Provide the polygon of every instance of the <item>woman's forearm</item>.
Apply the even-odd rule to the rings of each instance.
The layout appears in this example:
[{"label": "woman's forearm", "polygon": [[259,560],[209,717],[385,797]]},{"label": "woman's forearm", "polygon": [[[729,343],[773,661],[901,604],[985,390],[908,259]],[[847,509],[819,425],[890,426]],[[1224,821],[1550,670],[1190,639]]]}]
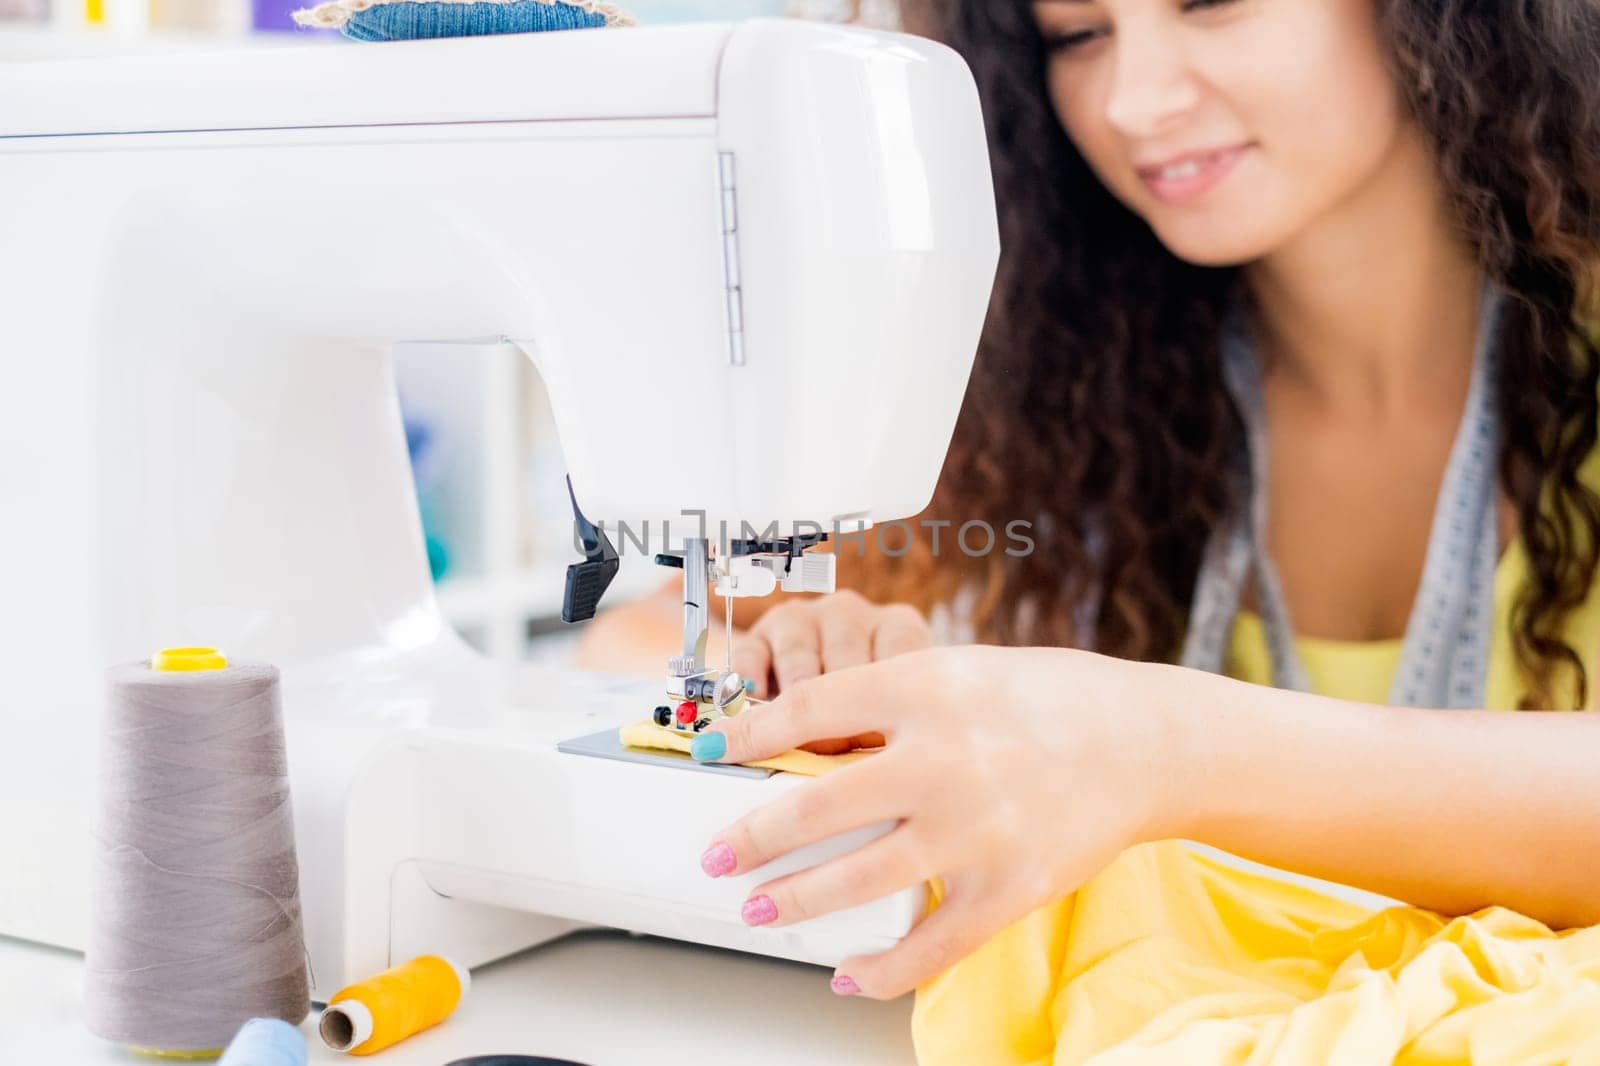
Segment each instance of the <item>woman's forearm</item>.
[{"label": "woman's forearm", "polygon": [[1466,914],[1491,904],[1504,905],[1560,929],[1600,923],[1600,714],[1568,712],[1439,711],[1378,707],[1277,690],[1174,668],[1164,669],[1176,764],[1171,790],[1172,832],[1257,861],[1374,891],[1449,915]]}]

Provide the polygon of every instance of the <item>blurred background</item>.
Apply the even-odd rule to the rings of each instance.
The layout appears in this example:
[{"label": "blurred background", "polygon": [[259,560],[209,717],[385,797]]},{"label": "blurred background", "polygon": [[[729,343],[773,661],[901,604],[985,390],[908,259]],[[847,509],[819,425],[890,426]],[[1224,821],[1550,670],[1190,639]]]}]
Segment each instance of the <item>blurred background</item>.
[{"label": "blurred background", "polygon": [[[582,555],[575,547],[563,460],[543,387],[526,356],[509,346],[400,346],[396,353],[397,381],[423,524],[440,606],[446,617],[470,642],[496,658],[569,659],[579,630],[559,621],[566,566]],[[382,47],[348,41],[336,32],[296,27],[289,13],[317,0],[0,0],[0,63],[67,56],[92,56],[230,47]],[[900,0],[618,0],[643,25],[782,16],[901,28]],[[659,567],[635,550],[629,550],[605,603],[610,606],[653,591],[680,572]],[[677,649],[662,648],[663,665]]]}]

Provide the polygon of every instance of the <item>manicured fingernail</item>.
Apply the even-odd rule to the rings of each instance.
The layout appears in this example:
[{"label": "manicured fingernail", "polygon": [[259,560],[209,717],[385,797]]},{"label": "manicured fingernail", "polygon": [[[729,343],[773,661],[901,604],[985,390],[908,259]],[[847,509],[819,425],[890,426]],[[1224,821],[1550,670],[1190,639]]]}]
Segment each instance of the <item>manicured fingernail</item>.
[{"label": "manicured fingernail", "polygon": [[746,900],[742,907],[741,914],[744,922],[751,926],[759,926],[767,924],[777,919],[778,915],[777,907],[770,897],[766,895],[757,895]]},{"label": "manicured fingernail", "polygon": [[838,975],[831,980],[830,987],[835,994],[845,996],[852,996],[860,993],[860,988],[853,979],[846,975]]},{"label": "manicured fingernail", "polygon": [[720,733],[709,732],[696,735],[691,744],[691,755],[695,760],[704,762],[718,760],[726,754],[727,744],[725,736]]},{"label": "manicured fingernail", "polygon": [[714,878],[723,876],[731,872],[736,866],[736,858],[730,846],[724,842],[720,842],[705,851],[701,858],[700,863],[703,870],[707,875]]}]

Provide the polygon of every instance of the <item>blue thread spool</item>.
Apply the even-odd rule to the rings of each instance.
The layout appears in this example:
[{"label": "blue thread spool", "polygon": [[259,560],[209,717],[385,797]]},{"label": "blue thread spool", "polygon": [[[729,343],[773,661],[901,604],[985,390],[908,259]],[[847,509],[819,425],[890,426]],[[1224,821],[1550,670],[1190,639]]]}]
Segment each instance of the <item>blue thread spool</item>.
[{"label": "blue thread spool", "polygon": [[340,29],[347,37],[363,41],[387,41],[586,29],[633,24],[633,19],[609,0],[487,0],[483,3],[451,0],[376,0],[358,8],[352,0],[328,0],[311,8],[293,12],[294,21],[303,26]]},{"label": "blue thread spool", "polygon": [[307,1066],[308,1052],[306,1041],[298,1028],[280,1019],[272,1018],[253,1018],[242,1026],[221,1057],[218,1066]]}]

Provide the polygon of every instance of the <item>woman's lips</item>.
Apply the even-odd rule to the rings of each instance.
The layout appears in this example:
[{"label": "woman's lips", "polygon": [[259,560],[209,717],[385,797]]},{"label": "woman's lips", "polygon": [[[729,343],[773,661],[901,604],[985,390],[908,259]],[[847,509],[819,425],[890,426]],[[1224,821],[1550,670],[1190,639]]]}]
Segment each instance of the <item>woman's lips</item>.
[{"label": "woman's lips", "polygon": [[1185,155],[1171,160],[1160,166],[1142,167],[1138,169],[1139,176],[1157,199],[1167,204],[1181,204],[1196,199],[1225,178],[1250,146],[1242,144],[1225,148]]}]

